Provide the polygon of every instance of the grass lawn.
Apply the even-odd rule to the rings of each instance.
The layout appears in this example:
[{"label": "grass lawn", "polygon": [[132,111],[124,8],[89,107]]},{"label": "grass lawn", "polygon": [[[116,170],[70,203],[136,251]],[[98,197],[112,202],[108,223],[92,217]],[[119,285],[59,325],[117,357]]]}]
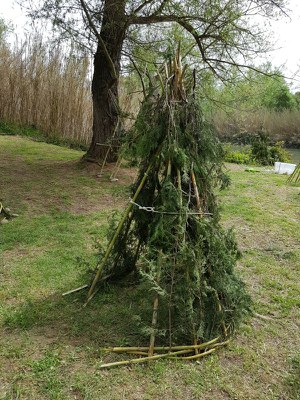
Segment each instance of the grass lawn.
[{"label": "grass lawn", "polygon": [[299,187],[286,185],[286,177],[262,172],[248,173],[243,166],[228,165],[232,186],[220,194],[223,222],[228,227],[234,227],[243,256],[238,266],[238,273],[242,275],[253,298],[255,315],[243,325],[230,345],[198,363],[186,363],[163,360],[144,366],[106,370],[99,370],[100,363],[113,361],[115,356],[102,353],[100,347],[108,346],[148,344],[140,334],[136,315],[148,299],[135,286],[109,286],[95,297],[87,308],[82,308],[85,293],[81,292],[65,297],[60,296],[63,292],[86,283],[87,270],[96,263],[96,243],[104,240],[108,217],[116,210],[122,210],[128,198],[128,186],[134,178],[134,171],[126,168],[119,169],[117,183],[108,179],[114,167],[106,167],[103,174],[99,177],[100,167],[92,165],[84,167],[79,163],[81,152],[14,136],[0,136],[0,199],[19,217],[0,227],[0,399],[93,399],[109,400],[172,399],[247,400],[270,399],[283,400],[300,398],[300,194]]}]

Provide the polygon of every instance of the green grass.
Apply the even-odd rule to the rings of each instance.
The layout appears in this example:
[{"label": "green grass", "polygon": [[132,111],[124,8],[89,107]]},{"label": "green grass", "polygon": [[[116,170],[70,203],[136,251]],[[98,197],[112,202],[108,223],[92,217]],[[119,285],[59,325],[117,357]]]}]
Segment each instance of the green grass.
[{"label": "green grass", "polygon": [[23,137],[27,137],[34,140],[56,145],[65,146],[74,149],[83,150],[87,150],[87,146],[77,141],[64,138],[59,135],[53,133],[51,134],[46,134],[34,126],[23,126],[12,122],[0,120],[0,135],[8,135],[12,136],[19,135]]},{"label": "green grass", "polygon": [[0,228],[0,399],[105,399],[200,399],[219,400],[228,399],[267,400],[284,399],[295,400],[299,398],[299,383],[300,307],[299,292],[300,270],[299,187],[286,185],[286,177],[264,173],[260,167],[257,173],[246,172],[244,167],[229,165],[232,186],[220,194],[224,226],[234,227],[243,256],[237,268],[245,281],[254,301],[254,311],[258,314],[244,324],[228,347],[198,363],[159,361],[147,366],[140,365],[103,371],[99,368],[102,362],[109,362],[120,358],[100,351],[101,347],[119,345],[135,345],[149,342],[142,334],[137,315],[149,312],[149,297],[142,287],[131,285],[110,285],[97,295],[87,308],[81,308],[85,298],[84,292],[62,297],[63,292],[86,283],[89,278],[89,269],[96,265],[96,244],[104,241],[108,219],[115,210],[122,210],[128,198],[128,187],[132,180],[133,171],[122,167],[118,174],[119,182],[108,181],[114,167],[106,167],[102,178],[98,177],[101,168],[90,165],[84,168],[80,162],[83,152],[34,141],[16,136],[0,136],[0,199],[19,216]]}]

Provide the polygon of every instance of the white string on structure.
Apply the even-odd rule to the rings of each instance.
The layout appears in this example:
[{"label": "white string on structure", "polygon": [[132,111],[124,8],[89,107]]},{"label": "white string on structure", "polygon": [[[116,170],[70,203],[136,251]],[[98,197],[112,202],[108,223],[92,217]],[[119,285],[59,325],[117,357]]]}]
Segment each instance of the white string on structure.
[{"label": "white string on structure", "polygon": [[142,210],[148,212],[163,214],[172,215],[183,215],[181,214],[188,215],[207,215],[211,216],[213,215],[212,213],[202,212],[187,212],[181,211],[183,212],[164,211],[155,210],[155,208],[150,206],[142,206],[130,199],[130,203],[138,207],[139,210]]}]

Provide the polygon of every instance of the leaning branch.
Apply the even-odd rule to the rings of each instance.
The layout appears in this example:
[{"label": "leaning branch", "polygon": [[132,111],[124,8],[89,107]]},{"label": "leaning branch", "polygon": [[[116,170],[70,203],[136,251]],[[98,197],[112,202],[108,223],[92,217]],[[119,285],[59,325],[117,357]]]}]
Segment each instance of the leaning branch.
[{"label": "leaning branch", "polygon": [[142,87],[144,98],[146,97],[146,90],[145,85],[141,72],[135,62],[133,58],[129,56],[129,58],[140,79]]}]

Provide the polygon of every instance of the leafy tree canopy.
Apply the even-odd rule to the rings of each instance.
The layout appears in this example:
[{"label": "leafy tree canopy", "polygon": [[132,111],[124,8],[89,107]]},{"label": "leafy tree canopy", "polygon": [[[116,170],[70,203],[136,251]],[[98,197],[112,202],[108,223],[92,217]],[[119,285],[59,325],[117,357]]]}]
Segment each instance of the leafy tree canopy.
[{"label": "leafy tree canopy", "polygon": [[233,71],[231,84],[219,86],[214,94],[224,106],[226,108],[234,110],[238,109],[243,110],[256,110],[262,108],[276,111],[291,110],[296,107],[296,98],[291,92],[289,87],[282,73],[277,69],[272,68],[271,64],[267,63],[259,68],[261,72],[250,70],[243,74]]},{"label": "leafy tree canopy", "polygon": [[173,37],[182,36],[186,48],[190,50],[196,48],[198,69],[207,69],[222,79],[228,79],[229,66],[245,67],[253,57],[266,50],[265,37],[262,26],[254,16],[276,17],[283,9],[285,0],[204,0],[200,1],[192,0],[181,1],[177,0],[92,0],[87,2],[83,0],[37,0],[33,8],[31,1],[21,2],[30,6],[29,13],[33,19],[45,19],[51,21],[61,39],[70,38],[81,46],[92,51],[94,55],[94,73],[92,83],[93,105],[93,139],[86,159],[93,161],[101,159],[115,160],[113,152],[108,155],[106,149],[112,139],[119,135],[120,117],[118,102],[118,82],[121,70],[122,56],[148,57],[150,47],[155,53],[159,50],[166,53],[169,44],[168,39],[172,30]]},{"label": "leafy tree canopy", "polygon": [[[150,61],[154,61],[154,55],[144,52],[154,48],[156,58],[158,50],[166,54],[171,38],[184,40],[186,48],[190,44],[190,51],[197,46],[201,59],[205,66],[218,74],[226,75],[229,65],[245,66],[247,57],[253,57],[267,49],[268,44],[266,40],[264,29],[253,16],[276,17],[283,12],[285,0],[205,0],[201,1],[189,0],[182,1],[176,0],[146,0],[142,1],[132,0],[94,0],[86,2],[82,0],[38,0],[32,8],[32,2],[22,2],[23,7],[26,3],[30,4],[29,14],[34,20],[45,19],[50,21],[61,39],[71,38],[84,47],[94,51],[99,43],[99,33],[103,30],[104,12],[107,7],[113,11],[123,12],[122,21],[117,22],[120,28],[126,28],[126,35],[123,47],[123,55],[128,56],[133,54]],[[116,21],[117,15],[110,15],[111,22]],[[114,29],[112,24],[105,27],[107,31]]]}]

